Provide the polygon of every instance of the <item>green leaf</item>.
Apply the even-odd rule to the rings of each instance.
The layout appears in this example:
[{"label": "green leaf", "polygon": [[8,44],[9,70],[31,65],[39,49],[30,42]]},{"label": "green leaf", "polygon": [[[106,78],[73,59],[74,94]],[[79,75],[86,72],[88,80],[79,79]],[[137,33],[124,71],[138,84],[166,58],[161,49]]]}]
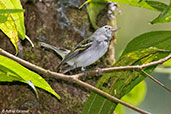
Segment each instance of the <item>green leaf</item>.
[{"label": "green leaf", "polygon": [[96,24],[96,20],[97,16],[102,9],[104,8],[105,4],[105,0],[89,0],[88,3],[89,1],[89,5],[87,7],[88,14],[90,19],[90,21],[93,27],[96,29],[98,28]]},{"label": "green leaf", "polygon": [[164,3],[157,1],[152,1],[146,0],[145,2],[147,3],[152,7],[159,11],[163,11],[169,6]]},{"label": "green leaf", "polygon": [[110,1],[114,2],[121,3],[129,5],[134,6],[145,8],[152,10],[159,11],[163,11],[167,6],[167,5],[161,2],[155,1],[141,1],[139,4],[139,0],[87,0],[85,3],[80,6],[80,8],[84,6],[83,5],[87,4],[88,3],[90,4],[87,7],[88,14],[90,19],[90,21],[93,27],[96,29],[98,28],[96,24],[96,20],[97,16],[99,13],[104,7],[106,3]]},{"label": "green leaf", "polygon": [[[25,39],[25,31],[24,20],[24,16],[23,12],[21,13],[14,13],[10,14],[15,22],[16,27],[19,34],[19,36],[21,39]],[[20,9],[23,10],[22,6],[20,2],[20,0],[0,0],[3,5],[5,5],[5,9],[18,9],[16,10]]]},{"label": "green leaf", "polygon": [[171,3],[170,1],[170,5],[162,11],[160,15],[151,22],[151,24],[160,23],[171,22]]},{"label": "green leaf", "polygon": [[24,11],[24,9],[0,9],[0,14],[5,14],[18,13],[23,13]]},{"label": "green leaf", "polygon": [[16,50],[17,53],[18,51],[17,43],[18,41],[18,34],[17,30],[15,26],[15,22],[13,20],[12,22],[12,17],[10,16],[4,15],[0,15],[0,20],[1,20],[0,24],[0,28],[9,38],[14,46]]},{"label": "green leaf", "polygon": [[[134,106],[138,106],[144,99],[146,94],[146,85],[145,81],[140,82],[138,85],[137,85],[127,94],[121,98],[121,100],[126,102]],[[121,104],[118,104],[116,108],[115,112],[119,114],[123,114],[123,108]]]},{"label": "green leaf", "polygon": [[[128,44],[122,55],[118,61],[116,62],[114,66],[121,66],[136,65],[140,65],[155,61],[167,56],[170,53],[164,52],[163,52],[159,49],[170,50],[171,50],[171,31],[154,31],[156,32],[152,32],[146,33],[135,38]],[[98,88],[118,98],[122,97],[130,91],[140,82],[146,78],[144,74],[139,71],[135,70],[122,70],[120,71],[115,71],[108,73],[106,73],[101,77],[96,86]],[[107,114],[112,114],[118,103],[113,102],[98,94],[94,92],[92,92],[87,101],[84,108],[83,113],[84,114],[100,114],[98,113],[103,114],[109,113]],[[154,70],[157,65],[149,67],[148,67],[144,69],[146,72],[150,73]]]},{"label": "green leaf", "polygon": [[86,4],[91,2],[91,0],[88,0],[84,2],[79,8],[80,9]]},{"label": "green leaf", "polygon": [[0,0],[0,28],[10,39],[16,50],[17,53],[18,51],[17,45],[18,39],[18,34],[21,39],[25,39],[25,31],[24,20],[23,9],[21,5],[20,0]]},{"label": "green leaf", "polygon": [[[14,74],[10,72],[5,72],[1,70],[4,69],[1,65],[0,67],[0,81],[3,82],[8,82],[19,81],[19,80],[24,82],[24,80],[15,74]],[[6,70],[7,70],[7,69],[6,68]]]},{"label": "green leaf", "polygon": [[110,1],[114,2],[121,3],[133,6],[140,7],[152,10],[156,10],[156,11],[158,10],[152,7],[147,3],[145,2],[147,1],[143,1],[139,2],[139,0],[107,0],[105,1]]},{"label": "green leaf", "polygon": [[171,67],[171,59],[169,60],[163,64],[164,66]]},{"label": "green leaf", "polygon": [[[27,69],[21,65],[14,61],[8,58],[1,55],[0,56],[0,81],[7,81],[11,82],[14,81],[18,81],[26,83],[31,82],[31,83],[29,83],[30,86],[31,84],[32,83],[36,86],[47,91],[55,96],[59,99],[60,99],[60,96],[56,94],[56,93],[44,79],[39,75]],[[33,85],[32,88],[34,88]]]},{"label": "green leaf", "polygon": [[138,36],[131,41],[130,41],[126,47],[126,48],[122,54],[122,56],[130,52],[135,51],[141,49],[145,49],[151,47],[155,47],[159,49],[171,50],[171,31],[155,31],[151,32],[145,33],[139,36]]}]

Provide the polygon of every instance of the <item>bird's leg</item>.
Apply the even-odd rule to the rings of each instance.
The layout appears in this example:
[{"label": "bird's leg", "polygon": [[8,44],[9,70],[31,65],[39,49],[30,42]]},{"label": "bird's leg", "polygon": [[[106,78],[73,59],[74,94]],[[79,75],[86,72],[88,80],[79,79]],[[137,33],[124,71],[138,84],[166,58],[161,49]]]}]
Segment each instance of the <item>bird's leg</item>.
[{"label": "bird's leg", "polygon": [[85,76],[89,75],[88,74],[88,72],[85,67],[81,67],[81,71],[84,72]]},{"label": "bird's leg", "polygon": [[84,71],[82,72],[86,71],[85,67],[81,67],[81,71]]}]

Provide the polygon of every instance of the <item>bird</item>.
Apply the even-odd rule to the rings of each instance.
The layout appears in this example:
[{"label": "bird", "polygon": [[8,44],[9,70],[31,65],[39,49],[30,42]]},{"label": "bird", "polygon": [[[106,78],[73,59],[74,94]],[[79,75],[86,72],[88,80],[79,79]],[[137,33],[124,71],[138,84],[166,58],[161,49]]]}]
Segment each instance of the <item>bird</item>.
[{"label": "bird", "polygon": [[80,42],[72,51],[67,54],[66,55],[61,62],[57,67],[57,72],[60,72],[62,66],[66,63],[68,64],[68,65],[63,72],[64,73],[68,72],[69,71],[77,68],[81,68],[82,71],[85,71],[85,68],[90,65],[94,63],[99,59],[107,52],[110,42],[111,39],[113,35],[119,28],[114,28],[109,25],[106,25],[99,28],[89,37]]}]

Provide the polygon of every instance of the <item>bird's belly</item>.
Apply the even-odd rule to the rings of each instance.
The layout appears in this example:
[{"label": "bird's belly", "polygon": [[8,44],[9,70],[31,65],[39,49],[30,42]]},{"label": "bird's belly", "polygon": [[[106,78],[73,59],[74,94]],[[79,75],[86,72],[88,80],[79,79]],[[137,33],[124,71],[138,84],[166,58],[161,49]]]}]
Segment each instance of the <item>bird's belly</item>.
[{"label": "bird's belly", "polygon": [[94,63],[95,62],[105,54],[108,48],[108,46],[106,45],[103,44],[105,43],[100,43],[102,44],[98,44],[98,46],[95,46],[88,49],[82,54],[75,59],[75,65],[78,67],[85,67],[90,65]]}]

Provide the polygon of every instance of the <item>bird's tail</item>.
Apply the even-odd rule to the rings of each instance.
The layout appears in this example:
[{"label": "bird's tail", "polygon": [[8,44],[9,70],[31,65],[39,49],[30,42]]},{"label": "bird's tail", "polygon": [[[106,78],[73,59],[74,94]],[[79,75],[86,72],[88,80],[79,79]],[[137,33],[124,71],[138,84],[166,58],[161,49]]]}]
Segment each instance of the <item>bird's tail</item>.
[{"label": "bird's tail", "polygon": [[70,52],[70,50],[59,48],[56,47],[46,43],[42,42],[40,42],[40,45],[45,48],[53,50],[55,52],[63,58]]}]

